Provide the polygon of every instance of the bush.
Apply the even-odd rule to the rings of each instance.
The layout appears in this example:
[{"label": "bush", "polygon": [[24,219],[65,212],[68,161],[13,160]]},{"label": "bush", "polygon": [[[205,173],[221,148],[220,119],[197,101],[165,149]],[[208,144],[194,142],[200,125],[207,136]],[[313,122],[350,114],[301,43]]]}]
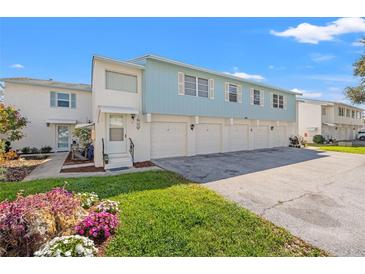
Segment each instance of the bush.
[{"label": "bush", "polygon": [[0,248],[3,254],[0,255],[15,256],[29,256],[43,244],[50,239],[57,235],[62,234],[68,231],[73,231],[74,226],[82,220],[86,214],[80,206],[80,201],[72,196],[72,194],[61,188],[56,188],[46,193],[37,194],[24,197],[20,196],[13,202],[5,201],[0,203]]},{"label": "bush", "polygon": [[119,203],[114,201],[109,200],[105,200],[98,204],[95,210],[97,212],[107,212],[113,214],[115,214],[119,212]]},{"label": "bush", "polygon": [[41,257],[92,257],[97,254],[97,250],[94,245],[93,241],[85,237],[77,235],[72,235],[74,236],[69,236],[57,237],[48,242],[42,249],[34,253],[34,256]]},{"label": "bush", "polygon": [[31,147],[24,147],[21,149],[21,153],[26,154],[30,154],[31,149],[29,148]]},{"label": "bush", "polygon": [[9,160],[14,160],[18,159],[18,153],[17,155],[16,151],[12,150],[7,152],[6,152],[3,157],[6,160],[11,161]]},{"label": "bush", "polygon": [[321,135],[317,135],[313,136],[313,142],[317,144],[323,144],[325,140],[325,138]]},{"label": "bush", "polygon": [[75,194],[75,197],[79,199],[82,207],[86,209],[87,209],[96,204],[99,200],[98,196],[96,193],[92,192],[87,192],[85,193],[79,193]]},{"label": "bush", "polygon": [[42,146],[40,150],[41,153],[50,153],[52,151],[52,147],[48,146]]},{"label": "bush", "polygon": [[102,241],[109,237],[114,233],[117,226],[119,222],[116,216],[110,213],[104,212],[93,212],[83,220],[75,228],[77,234],[84,236],[89,237],[98,241]]},{"label": "bush", "polygon": [[38,154],[39,153],[39,149],[35,147],[33,147],[30,149],[30,153],[33,154]]}]

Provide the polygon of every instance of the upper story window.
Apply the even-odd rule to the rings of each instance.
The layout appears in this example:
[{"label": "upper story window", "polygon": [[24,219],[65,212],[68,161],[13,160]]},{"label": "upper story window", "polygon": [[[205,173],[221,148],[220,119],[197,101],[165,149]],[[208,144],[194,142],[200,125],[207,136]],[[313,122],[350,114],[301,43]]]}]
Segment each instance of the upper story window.
[{"label": "upper story window", "polygon": [[272,106],[273,108],[284,109],[284,97],[283,95],[273,94],[273,104]]},{"label": "upper story window", "polygon": [[50,92],[50,106],[53,107],[72,108],[76,108],[76,94],[63,92]]},{"label": "upper story window", "polygon": [[326,114],[326,108],[324,107],[322,107],[322,115],[325,116]]},{"label": "upper story window", "polygon": [[338,110],[338,115],[343,117],[344,115],[345,117],[345,108],[341,107],[339,107]]},{"label": "upper story window", "polygon": [[361,112],[359,111],[355,112],[357,113],[356,117],[357,115],[357,119],[361,119]]},{"label": "upper story window", "polygon": [[197,92],[196,91],[196,77],[191,76],[187,75],[185,75],[184,78],[185,95],[187,95],[196,96]]},{"label": "upper story window", "polygon": [[214,99],[214,79],[207,79],[189,75],[186,75],[182,72],[178,72],[178,95],[187,95],[201,97],[205,98]]},{"label": "upper story window", "polygon": [[346,117],[350,117],[350,109],[346,109]]},{"label": "upper story window", "polygon": [[253,104],[256,105],[260,105],[260,97],[261,97],[260,95],[260,91],[258,90],[254,90],[253,93]]},{"label": "upper story window", "polygon": [[108,71],[106,71],[106,89],[113,90],[129,92],[133,93],[137,93],[137,76],[114,72]]},{"label": "upper story window", "polygon": [[208,79],[198,78],[198,96],[200,97],[204,97],[208,98],[209,88],[209,86]]},{"label": "upper story window", "polygon": [[231,84],[229,84],[229,102],[237,102],[237,85]]},{"label": "upper story window", "polygon": [[354,120],[355,116],[355,110],[352,110],[351,115],[351,116]]}]

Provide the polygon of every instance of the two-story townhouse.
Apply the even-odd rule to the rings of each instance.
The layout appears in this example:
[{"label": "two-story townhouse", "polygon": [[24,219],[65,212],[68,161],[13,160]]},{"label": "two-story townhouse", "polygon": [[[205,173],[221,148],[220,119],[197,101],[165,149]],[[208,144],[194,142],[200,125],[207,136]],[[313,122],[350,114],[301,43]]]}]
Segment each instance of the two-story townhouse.
[{"label": "two-story townhouse", "polygon": [[128,61],[121,61],[99,56],[93,56],[91,86],[30,79],[5,78],[5,103],[16,106],[31,122],[25,130],[26,137],[14,144],[14,147],[51,145],[55,151],[68,150],[72,139],[72,130],[76,124],[86,124],[93,128],[94,156],[95,167],[104,166],[108,169],[132,166],[133,161],[137,162],[160,158],[256,149],[284,146],[288,146],[288,137],[297,133],[296,117],[297,113],[296,97],[297,93],[261,83],[248,81],[241,78],[152,55],[148,55]]},{"label": "two-story townhouse", "polygon": [[355,138],[357,133],[363,126],[362,116],[363,109],[339,102],[323,101],[311,99],[301,99],[303,98],[297,100],[298,108],[298,134],[304,137],[305,141],[312,142],[313,136],[318,134],[323,136],[328,139],[332,138],[338,140],[351,140]]},{"label": "two-story townhouse", "polygon": [[259,83],[244,80],[238,77],[201,68],[152,55],[148,55],[125,62],[97,56],[93,57],[92,88],[92,109],[95,126],[95,165],[101,167],[106,160],[108,168],[132,165],[128,149],[134,144],[134,161],[143,161],[157,158],[183,156],[283,146],[288,146],[288,137],[296,133],[296,97],[297,93]]},{"label": "two-story townhouse", "polygon": [[0,80],[5,82],[4,97],[4,103],[7,105],[12,105],[19,109],[22,115],[28,119],[29,123],[23,131],[25,135],[22,139],[12,144],[13,149],[20,149],[27,146],[39,148],[43,146],[51,146],[54,151],[65,151],[69,150],[72,139],[72,133],[76,124],[89,122],[92,118],[91,111],[91,86],[83,84],[75,84],[52,81],[53,80],[42,80],[26,78],[5,78]]}]

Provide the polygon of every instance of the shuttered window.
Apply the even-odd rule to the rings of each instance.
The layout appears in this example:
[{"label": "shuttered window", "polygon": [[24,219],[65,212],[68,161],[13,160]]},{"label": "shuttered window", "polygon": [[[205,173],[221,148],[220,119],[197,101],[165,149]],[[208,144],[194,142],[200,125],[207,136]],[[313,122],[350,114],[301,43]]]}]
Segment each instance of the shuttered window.
[{"label": "shuttered window", "polygon": [[237,85],[231,84],[229,84],[229,101],[232,102],[237,102]]},{"label": "shuttered window", "polygon": [[196,77],[187,75],[185,75],[184,78],[184,85],[185,95],[197,96],[196,95]]},{"label": "shuttered window", "polygon": [[113,90],[122,91],[126,92],[137,93],[137,76],[114,72],[108,71],[106,71],[106,89]]},{"label": "shuttered window", "polygon": [[285,97],[282,95],[276,94],[272,94],[273,98],[272,96],[272,106],[273,108],[282,109],[286,109],[286,97]]},{"label": "shuttered window", "polygon": [[198,79],[198,96],[200,97],[204,97],[208,98],[208,94],[209,88],[208,81],[207,79],[199,78]]},{"label": "shuttered window", "polygon": [[252,91],[254,92],[253,97],[253,104],[256,105],[260,105],[260,101],[261,95],[260,97],[260,92],[261,91],[257,90]]}]

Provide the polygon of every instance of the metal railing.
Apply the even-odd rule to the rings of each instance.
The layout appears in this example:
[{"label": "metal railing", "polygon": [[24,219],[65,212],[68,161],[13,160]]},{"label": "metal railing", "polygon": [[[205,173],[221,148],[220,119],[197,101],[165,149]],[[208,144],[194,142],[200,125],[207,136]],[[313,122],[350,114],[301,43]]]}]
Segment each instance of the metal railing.
[{"label": "metal railing", "polygon": [[103,164],[104,168],[106,163],[107,165],[108,163],[108,156],[109,155],[105,154],[104,143],[104,138],[102,138],[102,150]]},{"label": "metal railing", "polygon": [[132,159],[132,163],[134,163],[134,150],[135,146],[131,138],[129,138],[129,143],[130,141],[129,147],[129,151]]}]

